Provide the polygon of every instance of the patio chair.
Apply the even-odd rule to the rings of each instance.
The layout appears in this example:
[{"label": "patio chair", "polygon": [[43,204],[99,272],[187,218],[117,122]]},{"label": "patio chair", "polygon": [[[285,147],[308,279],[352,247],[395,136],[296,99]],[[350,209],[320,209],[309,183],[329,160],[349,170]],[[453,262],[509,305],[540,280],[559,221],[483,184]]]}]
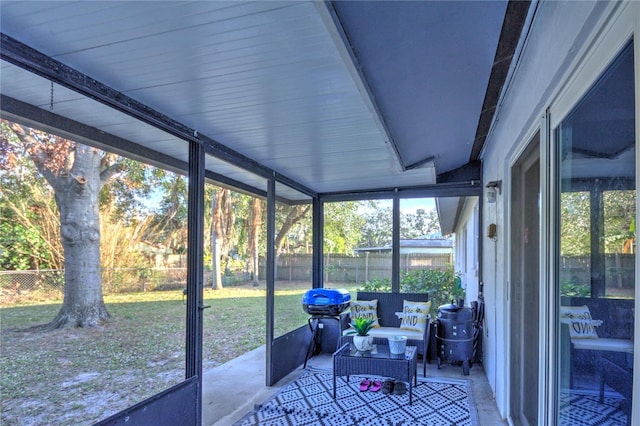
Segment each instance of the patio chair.
[{"label": "patio chair", "polygon": [[[402,320],[400,314],[403,310],[405,300],[413,302],[428,302],[428,294],[424,293],[402,293],[380,292],[363,292],[359,291],[357,294],[357,301],[372,301],[377,300],[376,309],[377,318],[381,327],[376,327],[369,332],[375,337],[385,338],[392,337],[396,335],[408,335],[407,345],[416,346],[418,349],[418,354],[422,356],[423,374],[426,378],[426,373],[427,353],[429,346],[431,316],[426,314],[425,323],[425,328],[422,332],[410,331],[401,328]],[[345,333],[349,331],[345,329]]]},{"label": "patio chair", "polygon": [[[613,355],[625,359],[631,359],[633,354],[633,340],[620,338],[599,337],[596,328],[603,326],[603,320],[593,320],[588,306],[561,306],[560,311],[560,322],[568,327],[572,351],[593,351],[596,357],[595,364],[600,378],[599,391],[599,398],[602,403],[604,396],[604,385],[621,381],[612,371],[619,371],[619,369],[609,369],[611,362],[607,357]],[[570,369],[570,388],[573,388],[573,369]],[[624,384],[612,386],[615,390],[626,389]],[[625,392],[619,392],[626,398]],[[628,378],[632,377],[631,373]]]}]

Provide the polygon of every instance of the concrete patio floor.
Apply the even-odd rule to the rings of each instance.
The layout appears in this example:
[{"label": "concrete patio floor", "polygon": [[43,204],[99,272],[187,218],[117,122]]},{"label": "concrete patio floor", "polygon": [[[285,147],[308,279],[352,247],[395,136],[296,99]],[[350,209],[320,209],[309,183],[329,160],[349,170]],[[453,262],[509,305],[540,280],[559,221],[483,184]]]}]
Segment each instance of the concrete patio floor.
[{"label": "concrete patio floor", "polygon": [[[302,365],[272,387],[265,387],[265,347],[262,346],[222,365],[204,372],[203,377],[202,424],[208,426],[226,426],[231,425],[253,409],[254,405],[261,403],[302,374]],[[472,367],[469,376],[463,376],[461,366],[445,364],[439,371],[435,362],[427,365],[427,377],[448,377],[472,380],[473,395],[477,410],[480,425],[487,426],[508,424],[499,415],[493,395],[482,366],[477,364]],[[308,366],[331,370],[331,354],[319,354],[309,360]],[[418,374],[422,373],[420,363]]]}]

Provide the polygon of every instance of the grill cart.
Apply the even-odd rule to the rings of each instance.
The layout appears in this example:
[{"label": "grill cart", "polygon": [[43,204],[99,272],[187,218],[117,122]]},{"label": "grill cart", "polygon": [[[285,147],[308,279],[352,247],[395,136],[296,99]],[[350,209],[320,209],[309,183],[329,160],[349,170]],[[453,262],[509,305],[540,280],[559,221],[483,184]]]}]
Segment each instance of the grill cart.
[{"label": "grill cart", "polygon": [[343,319],[341,314],[350,306],[351,296],[347,290],[341,289],[331,289],[313,289],[309,290],[303,295],[302,304],[304,311],[310,315],[308,322],[312,337],[305,359],[304,367],[311,356],[321,350],[328,353],[332,353],[337,349],[337,345],[342,333],[342,325]]}]

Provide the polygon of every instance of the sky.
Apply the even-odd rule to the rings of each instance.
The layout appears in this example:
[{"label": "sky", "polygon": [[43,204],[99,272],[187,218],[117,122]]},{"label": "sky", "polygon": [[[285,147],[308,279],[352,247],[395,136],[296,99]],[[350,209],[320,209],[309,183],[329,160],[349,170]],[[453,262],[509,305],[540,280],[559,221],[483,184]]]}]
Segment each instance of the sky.
[{"label": "sky", "polygon": [[[432,210],[436,208],[434,198],[411,198],[409,199],[401,199],[400,203],[400,207],[401,213],[408,214],[416,214],[417,209],[423,209],[426,211]],[[381,200],[380,205],[384,207],[392,207],[392,200]]]}]

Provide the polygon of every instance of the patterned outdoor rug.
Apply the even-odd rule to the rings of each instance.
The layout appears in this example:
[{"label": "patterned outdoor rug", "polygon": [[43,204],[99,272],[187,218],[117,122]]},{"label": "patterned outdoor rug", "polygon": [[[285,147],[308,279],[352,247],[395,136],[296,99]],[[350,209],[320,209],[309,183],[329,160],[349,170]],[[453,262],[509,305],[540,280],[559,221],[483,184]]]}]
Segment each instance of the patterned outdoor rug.
[{"label": "patterned outdoor rug", "polygon": [[599,403],[599,396],[598,392],[588,391],[562,390],[560,394],[560,419],[562,424],[581,426],[619,426],[624,426],[628,424],[627,420],[627,416],[621,407],[626,402],[619,394],[612,392],[606,392],[604,396],[603,403]]},{"label": "patterned outdoor rug", "polygon": [[477,415],[472,399],[471,384],[469,380],[418,378],[418,385],[413,388],[413,405],[408,404],[408,392],[404,395],[386,395],[379,392],[359,392],[359,384],[363,377],[359,376],[351,376],[348,385],[342,377],[337,380],[337,397],[335,402],[332,397],[332,372],[305,371],[300,378],[285,387],[270,400],[262,404],[234,425],[240,426],[261,425],[356,425],[360,426],[377,425],[461,425],[474,426],[478,424]]}]

